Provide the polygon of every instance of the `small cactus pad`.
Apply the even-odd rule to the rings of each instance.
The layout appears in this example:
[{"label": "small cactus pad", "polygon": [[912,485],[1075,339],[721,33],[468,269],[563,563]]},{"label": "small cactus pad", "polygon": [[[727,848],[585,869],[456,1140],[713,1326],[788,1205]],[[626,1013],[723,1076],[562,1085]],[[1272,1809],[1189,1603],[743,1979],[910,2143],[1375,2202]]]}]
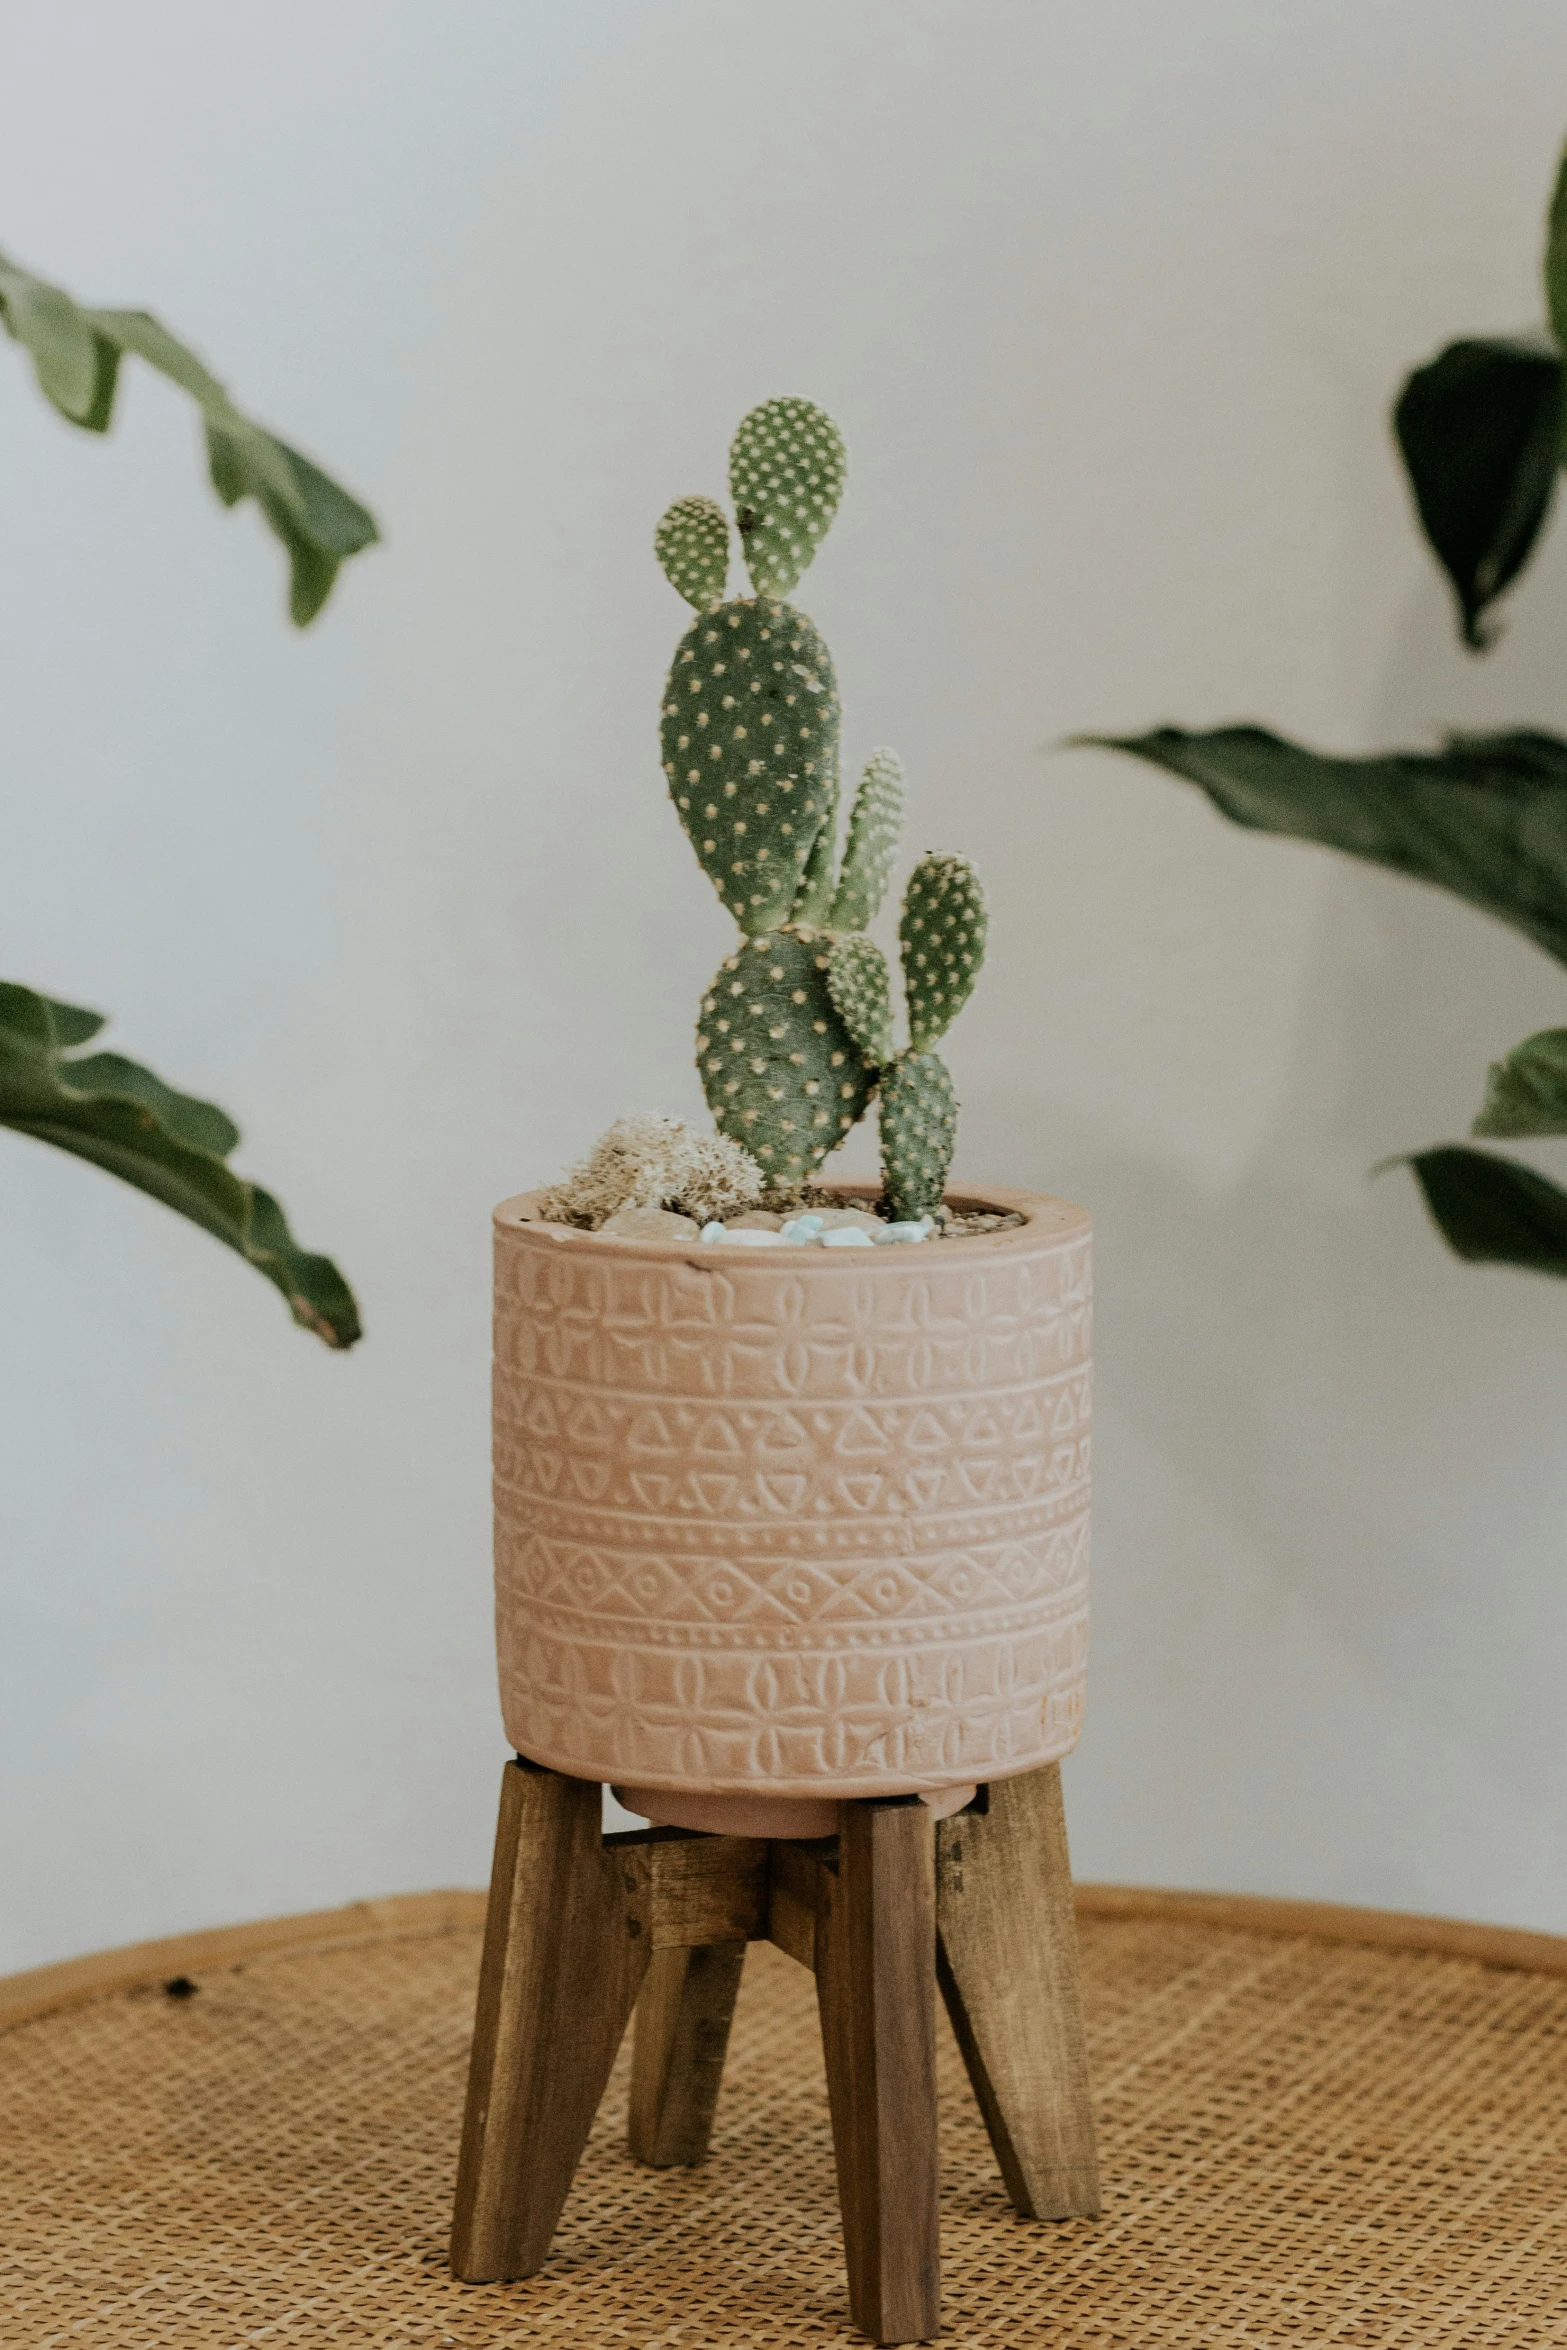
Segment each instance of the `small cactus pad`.
[{"label": "small cactus pad", "polygon": [[862,774],[852,808],[841,877],[827,920],[829,927],[849,931],[864,930],[877,916],[886,890],[901,833],[904,809],[904,771],[896,752],[885,748],[873,751]]},{"label": "small cactus pad", "polygon": [[931,853],[922,858],[908,880],[899,930],[912,1047],[919,1055],[940,1040],[972,992],[983,960],[987,921],[985,894],[978,873],[968,860],[958,855]]},{"label": "small cactus pad", "polygon": [[958,1108],[949,1071],[936,1054],[911,1050],[897,1056],[882,1073],[879,1117],[884,1193],[892,1220],[906,1223],[934,1213],[941,1202],[954,1148]]},{"label": "small cactus pad", "polygon": [[789,919],[791,923],[825,928],[829,908],[834,898],[837,855],[837,830],[838,790],[836,776],[826,812],[812,848]]},{"label": "small cactus pad", "polygon": [[704,495],[690,495],[674,501],[655,530],[654,550],[670,584],[701,613],[722,603],[727,580],[729,556],[729,524],[719,503]]},{"label": "small cactus pad", "polygon": [[836,936],[828,953],[827,984],[834,1006],[868,1063],[879,1068],[892,1058],[892,1013],[888,964],[880,947],[865,935],[852,933]]},{"label": "small cactus pad", "polygon": [[837,510],[846,477],[846,449],[837,427],[823,411],[804,399],[784,397],[769,400],[748,413],[736,431],[730,454],[730,485],[750,576],[759,596],[786,597],[810,563]]},{"label": "small cactus pad", "polygon": [[831,941],[819,932],[780,930],[746,939],[721,967],[704,998],[697,1038],[698,1064],[706,1097],[720,1131],[741,1144],[761,1168],[770,1190],[797,1184],[812,1174],[863,1115],[872,1093],[873,1074],[835,1008],[826,980]]},{"label": "small cactus pad", "polygon": [[662,763],[680,819],[721,899],[749,933],[775,928],[789,916],[813,844],[835,800],[840,707],[830,655],[810,620],[789,606],[738,599],[696,619],[680,642],[666,687],[661,720]]}]

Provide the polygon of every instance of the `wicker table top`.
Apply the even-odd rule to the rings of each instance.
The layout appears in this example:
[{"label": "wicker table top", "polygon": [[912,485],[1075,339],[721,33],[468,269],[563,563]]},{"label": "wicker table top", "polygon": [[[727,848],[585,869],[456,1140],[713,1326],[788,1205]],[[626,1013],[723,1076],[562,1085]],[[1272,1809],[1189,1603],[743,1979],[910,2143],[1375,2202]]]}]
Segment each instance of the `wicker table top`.
[{"label": "wicker table top", "polygon": [[[0,2343],[18,2350],[239,2350],[239,2345],[366,2345],[368,2350],[820,2349],[858,2339],[849,2332],[812,1980],[768,1944],[750,1951],[710,2162],[699,2171],[646,2172],[624,2150],[624,2052],[544,2272],[524,2284],[463,2288],[445,2274],[445,2248],[482,1911],[479,1895],[428,1895],[158,1945],[0,1982]],[[1519,2350],[1567,2343],[1567,1940],[1296,1905],[1086,1888],[1081,1896],[1085,1991],[1107,2201],[1101,2220],[1030,2225],[1008,2206],[943,2024],[943,2341],[950,2350],[1235,2350],[1326,2342],[1367,2350]],[[164,1992],[177,1975],[196,1982],[194,1997]]]}]

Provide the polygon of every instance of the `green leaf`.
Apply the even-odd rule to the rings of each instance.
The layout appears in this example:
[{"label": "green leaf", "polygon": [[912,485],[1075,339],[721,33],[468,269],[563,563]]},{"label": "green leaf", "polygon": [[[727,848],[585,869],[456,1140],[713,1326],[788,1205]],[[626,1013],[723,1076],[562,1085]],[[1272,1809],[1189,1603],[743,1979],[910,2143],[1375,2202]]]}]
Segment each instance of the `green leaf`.
[{"label": "green leaf", "polygon": [[1558,344],[1567,351],[1567,149],[1564,149],[1547,216],[1547,238],[1543,269],[1547,313]]},{"label": "green leaf", "polygon": [[361,1335],[354,1296],[330,1260],[298,1249],[276,1198],[235,1174],[224,1162],[239,1140],[238,1130],[220,1108],[169,1088],[150,1071],[112,1052],[68,1055],[102,1027],[101,1016],[53,1000],[17,984],[0,983],[0,1124],[91,1161],[165,1204],[234,1249],[282,1292],[296,1320],[335,1348],[347,1348]]},{"label": "green leaf", "polygon": [[1409,377],[1394,410],[1395,429],[1425,534],[1451,581],[1458,601],[1461,639],[1473,650],[1482,650],[1493,638],[1480,628],[1481,615],[1523,569],[1548,512],[1561,454],[1564,407],[1563,362],[1555,348],[1512,340],[1458,340]]},{"label": "green leaf", "polygon": [[1537,1033],[1489,1068],[1485,1101],[1470,1130],[1473,1134],[1494,1137],[1567,1135],[1567,1028]]},{"label": "green leaf", "polygon": [[1408,1158],[1434,1221],[1453,1251],[1467,1261],[1508,1265],[1567,1279],[1567,1192],[1524,1165],[1459,1146],[1442,1146]]},{"label": "green leaf", "polygon": [[1567,743],[1547,734],[1522,730],[1487,736],[1450,736],[1442,750],[1342,757],[1320,754],[1252,726],[1233,726],[1199,734],[1166,727],[1132,738],[1088,736],[1073,739],[1126,752],[1201,786],[1218,808],[1240,825],[1319,843],[1434,884],[1517,928],[1559,961],[1567,962]]},{"label": "green leaf", "polygon": [[63,415],[88,430],[107,431],[111,419],[120,357],[130,351],[189,393],[204,415],[212,485],[226,506],[254,496],[290,557],[290,612],[296,624],[304,627],[324,605],[342,561],[374,543],[380,535],[372,515],[312,462],[236,409],[222,385],[155,317],[145,311],[80,308],[67,294],[0,258],[0,322],[32,354],[40,386]]}]

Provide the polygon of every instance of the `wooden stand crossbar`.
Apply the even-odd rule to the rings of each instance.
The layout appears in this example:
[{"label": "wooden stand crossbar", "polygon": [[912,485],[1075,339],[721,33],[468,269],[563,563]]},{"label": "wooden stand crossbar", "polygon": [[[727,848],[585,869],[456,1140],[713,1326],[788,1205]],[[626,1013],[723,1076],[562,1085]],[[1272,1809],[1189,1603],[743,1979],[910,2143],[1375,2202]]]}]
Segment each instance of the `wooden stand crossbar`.
[{"label": "wooden stand crossbar", "polygon": [[450,2266],[464,2282],[524,2278],[542,2266],[631,2010],[637,2011],[629,2133],[631,2152],[651,2166],[699,2163],[707,2152],[746,1941],[769,1939],[816,1974],[853,2324],[880,2345],[929,2340],[939,2332],[939,2238],[934,1989],[939,1982],[1008,2193],[1020,2214],[1045,2220],[1097,2213],[1100,2193],[1086,2074],[1070,1876],[1057,1766],[989,1786],[968,1810],[937,1825],[916,1797],[843,1804],[838,1836],[814,1843],[768,1842],[661,1828],[604,1836],[599,1788],[517,1760],[505,1768],[455,2204]]}]

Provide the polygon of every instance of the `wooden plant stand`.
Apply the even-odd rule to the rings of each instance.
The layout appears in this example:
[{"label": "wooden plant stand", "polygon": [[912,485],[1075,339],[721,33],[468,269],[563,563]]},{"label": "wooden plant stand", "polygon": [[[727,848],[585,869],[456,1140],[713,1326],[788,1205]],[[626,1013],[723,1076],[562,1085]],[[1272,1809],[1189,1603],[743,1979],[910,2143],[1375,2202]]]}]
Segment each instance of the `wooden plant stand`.
[{"label": "wooden plant stand", "polygon": [[637,2007],[629,2131],[631,2153],[652,2166],[695,2164],[706,2156],[746,1941],[768,1938],[816,1974],[853,2324],[880,2345],[928,2340],[940,2332],[934,1986],[939,1982],[1008,2193],[1021,2215],[1052,2220],[1098,2212],[1099,2184],[1086,2072],[1072,1894],[1057,1766],[990,1785],[965,1812],[937,1824],[916,1797],[844,1803],[838,1837],[807,1843],[711,1836],[664,1828],[603,1835],[600,1787],[516,1760],[504,1772],[454,2212],[451,2272],[468,2283],[528,2277],[542,2266],[628,2019]]}]

